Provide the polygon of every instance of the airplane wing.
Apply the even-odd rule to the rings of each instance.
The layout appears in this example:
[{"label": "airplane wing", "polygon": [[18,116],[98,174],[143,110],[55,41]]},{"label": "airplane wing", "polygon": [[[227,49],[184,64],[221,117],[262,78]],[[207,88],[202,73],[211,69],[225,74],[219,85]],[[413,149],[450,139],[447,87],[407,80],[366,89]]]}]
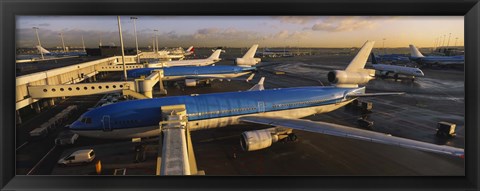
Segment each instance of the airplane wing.
[{"label": "airplane wing", "polygon": [[291,119],[275,117],[246,116],[238,118],[241,121],[250,123],[267,125],[284,127],[294,129],[323,134],[335,136],[355,139],[378,143],[397,146],[431,152],[450,155],[464,158],[464,149],[442,145],[438,145],[414,140],[392,136],[387,134],[359,129],[331,123],[317,121],[313,121],[301,119]]},{"label": "airplane wing", "polygon": [[229,78],[219,77],[215,75],[211,75],[193,76],[185,76],[186,79],[190,79],[207,80],[221,80],[219,81],[225,80],[232,81],[230,80],[242,81],[246,81],[248,82],[253,79],[253,78],[255,74],[253,72],[249,77],[245,79],[246,78]]},{"label": "airplane wing", "polygon": [[386,93],[369,93],[353,94],[347,94],[346,98],[347,97],[371,97],[380,96],[397,95],[402,95],[406,93],[404,92],[390,92]]}]

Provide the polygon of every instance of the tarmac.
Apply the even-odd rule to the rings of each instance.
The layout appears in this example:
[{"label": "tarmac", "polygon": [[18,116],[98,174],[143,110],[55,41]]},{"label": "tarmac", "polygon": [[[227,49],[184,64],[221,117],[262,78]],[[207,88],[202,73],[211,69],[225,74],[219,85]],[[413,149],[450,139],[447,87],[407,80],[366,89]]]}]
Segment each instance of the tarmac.
[{"label": "tarmac", "polygon": [[[294,131],[298,137],[298,141],[286,143],[275,143],[270,147],[259,151],[247,152],[240,150],[240,134],[246,131],[267,128],[261,125],[243,125],[192,132],[192,138],[198,169],[204,170],[207,175],[310,175],[329,176],[333,175],[376,176],[463,176],[465,172],[465,159],[356,140],[300,131]],[[411,139],[463,148],[465,132],[464,71],[457,69],[428,68],[423,70],[425,77],[416,78],[414,82],[409,79],[402,79],[398,81],[391,79],[374,79],[367,86],[367,92],[406,92],[406,95],[368,98],[360,101],[371,101],[373,105],[372,113],[367,118],[375,123],[373,128],[364,130],[380,132]],[[96,175],[94,164],[62,167],[56,164],[59,158],[81,148],[94,148],[96,155],[96,160],[100,160],[103,168],[101,175],[112,175],[115,169],[126,168],[126,175],[155,175],[156,167],[157,141],[152,140],[147,143],[144,162],[135,162],[136,154],[134,150],[135,144],[127,140],[101,140],[82,137],[72,146],[54,146],[53,140],[62,129],[60,128],[45,139],[35,142],[28,140],[28,132],[69,105],[76,104],[81,105],[79,112],[70,118],[70,123],[90,107],[94,106],[104,95],[90,95],[92,96],[71,97],[39,114],[24,117],[24,123],[17,128],[17,174],[44,175]],[[328,71],[346,67],[355,54],[336,54],[325,50],[314,55],[283,58],[263,58],[255,77],[251,82],[235,81],[213,81],[210,87],[167,87],[168,96],[211,93],[216,92],[243,91],[254,85],[261,77],[265,77],[265,89],[307,86],[329,85],[325,78]],[[356,122],[360,115],[357,111],[341,108],[332,112],[308,117],[307,119],[335,123],[363,129]],[[439,121],[445,121],[457,124],[456,137],[448,139],[435,137],[436,126]],[[101,81],[121,79],[119,74],[110,73]],[[232,63],[231,59],[223,59],[219,65]],[[228,54],[229,58],[235,57],[239,52]],[[281,70],[286,74],[274,74]],[[157,88],[155,97],[159,96]]]}]

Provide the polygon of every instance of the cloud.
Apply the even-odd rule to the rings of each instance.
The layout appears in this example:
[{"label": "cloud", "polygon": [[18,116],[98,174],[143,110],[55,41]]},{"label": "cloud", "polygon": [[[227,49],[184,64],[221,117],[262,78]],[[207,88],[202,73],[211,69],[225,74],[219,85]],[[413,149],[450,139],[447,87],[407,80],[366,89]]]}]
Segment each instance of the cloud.
[{"label": "cloud", "polygon": [[47,27],[51,25],[47,23],[42,23],[37,26],[43,27]]},{"label": "cloud", "polygon": [[196,39],[206,39],[218,42],[229,43],[227,42],[232,42],[241,40],[242,42],[252,40],[254,41],[262,38],[260,35],[255,32],[251,31],[246,31],[231,27],[229,28],[217,28],[213,27],[215,28],[203,28],[198,30],[193,34],[184,36],[184,38],[189,39],[191,38]]},{"label": "cloud", "polygon": [[303,25],[315,20],[319,18],[315,16],[274,16],[273,18],[280,20],[280,22],[285,23],[298,24]]},{"label": "cloud", "polygon": [[389,22],[403,17],[395,16],[331,16],[318,20],[312,27],[308,28],[304,28],[304,30],[322,31],[333,32],[339,32],[359,30],[368,29],[375,29],[380,22]]},{"label": "cloud", "polygon": [[377,25],[376,19],[370,19],[363,17],[330,17],[328,18],[318,22],[311,27],[311,30],[316,31],[339,32],[350,31],[366,29],[374,29]]}]

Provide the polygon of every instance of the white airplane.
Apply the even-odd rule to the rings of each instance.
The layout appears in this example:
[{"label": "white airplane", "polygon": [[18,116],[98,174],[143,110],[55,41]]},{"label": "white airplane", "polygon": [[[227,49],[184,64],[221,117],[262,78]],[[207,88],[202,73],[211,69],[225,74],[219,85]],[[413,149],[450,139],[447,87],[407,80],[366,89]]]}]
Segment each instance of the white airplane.
[{"label": "white airplane", "polygon": [[168,67],[177,66],[204,66],[211,65],[221,60],[219,57],[222,50],[218,49],[214,52],[213,52],[211,56],[205,59],[199,59],[185,60],[169,61],[157,63],[148,64],[147,67],[150,68]]},{"label": "white airplane", "polygon": [[126,101],[96,108],[85,113],[76,121],[72,123],[69,127],[73,132],[83,136],[114,139],[148,137],[160,136],[161,132],[159,124],[162,120],[161,107],[176,105],[185,105],[187,120],[186,125],[190,131],[224,127],[231,125],[250,124],[274,126],[274,128],[243,132],[241,141],[242,149],[249,151],[257,150],[269,147],[274,143],[291,135],[293,129],[384,144],[461,157],[464,157],[464,149],[442,145],[438,145],[345,126],[331,123],[298,119],[316,114],[329,112],[340,108],[360,97],[392,95],[398,95],[404,93],[365,93],[366,87],[359,87],[359,84],[365,84],[374,78],[375,70],[364,69],[366,62],[374,44],[372,41],[367,41],[345,70],[336,70],[328,73],[328,79],[335,86],[323,86],[265,89],[260,84],[251,91],[219,93],[215,93],[200,95],[173,96],[160,98]]},{"label": "white airplane", "polygon": [[242,58],[236,58],[235,63],[239,66],[243,66],[248,67],[254,65],[262,61],[261,60],[260,58],[254,58],[256,52],[258,47],[258,44],[254,44],[245,54]]},{"label": "white airplane", "polygon": [[42,47],[37,45],[36,47],[38,51],[42,53],[43,55],[48,56],[54,56],[58,57],[67,56],[85,56],[86,54],[86,52],[51,52]]},{"label": "white airplane", "polygon": [[375,56],[373,52],[371,54],[372,64],[373,68],[379,72],[382,77],[385,77],[392,73],[393,75],[396,81],[397,80],[399,75],[403,75],[409,77],[411,77],[412,81],[414,81],[415,77],[423,77],[424,75],[423,71],[418,68],[403,66],[384,64],[378,64]]},{"label": "white airplane", "polygon": [[175,48],[177,49],[169,50],[169,52],[170,54],[175,55],[182,55],[187,56],[193,54],[194,52],[193,46],[191,46],[186,50],[185,50],[181,47]]}]

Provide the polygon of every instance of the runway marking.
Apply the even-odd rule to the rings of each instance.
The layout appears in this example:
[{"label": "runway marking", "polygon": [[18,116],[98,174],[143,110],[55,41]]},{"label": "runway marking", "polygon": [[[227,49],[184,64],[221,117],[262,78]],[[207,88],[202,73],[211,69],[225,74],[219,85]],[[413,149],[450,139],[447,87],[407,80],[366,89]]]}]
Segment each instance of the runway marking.
[{"label": "runway marking", "polygon": [[55,149],[57,145],[56,144],[53,148],[52,146],[52,150],[51,148],[44,157],[31,169],[30,170],[27,174],[28,175],[29,175],[36,169],[38,165],[42,163],[49,154]]},{"label": "runway marking", "polygon": [[24,142],[23,144],[16,148],[16,152],[18,150],[29,143],[28,141]]}]

